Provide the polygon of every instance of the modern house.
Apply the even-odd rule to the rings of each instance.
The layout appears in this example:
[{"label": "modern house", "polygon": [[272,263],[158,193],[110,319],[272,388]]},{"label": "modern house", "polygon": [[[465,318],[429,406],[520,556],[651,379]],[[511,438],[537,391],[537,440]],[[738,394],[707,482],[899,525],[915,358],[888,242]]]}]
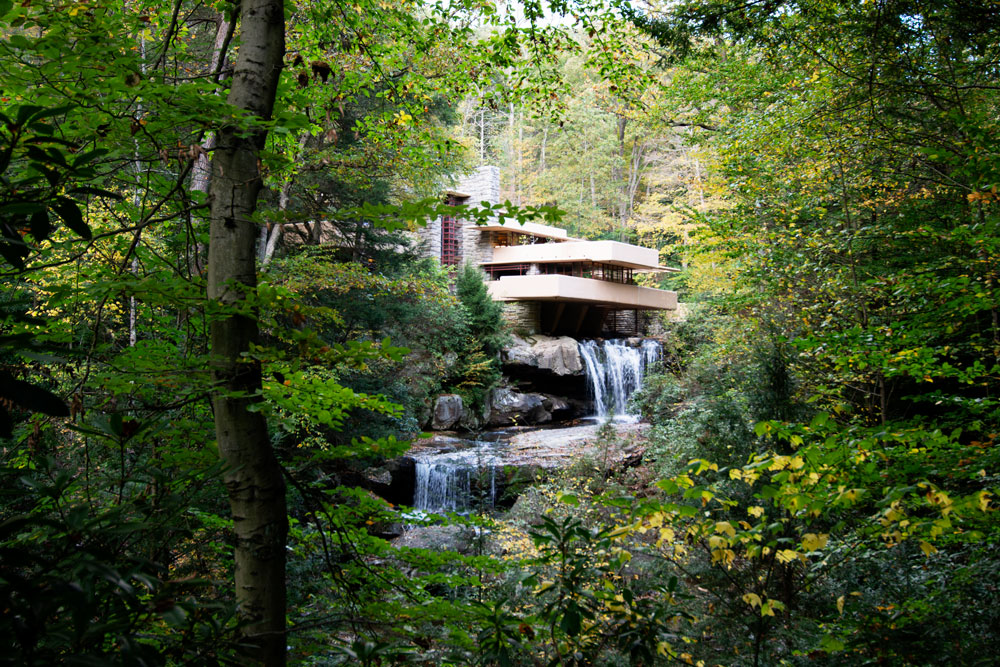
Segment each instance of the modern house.
[{"label": "modern house", "polygon": [[[543,224],[494,221],[484,225],[469,224],[460,218],[445,217],[434,221],[418,233],[427,254],[450,266],[470,261],[479,265],[488,277],[488,288],[494,300],[507,303],[506,316],[518,329],[534,333],[586,336],[640,333],[644,327],[644,314],[649,311],[677,309],[677,296],[675,292],[640,286],[633,280],[637,273],[674,271],[659,264],[657,250],[609,240],[591,241],[570,237],[564,229]],[[499,203],[499,168],[486,165],[459,181],[457,188],[445,193],[448,204]]]}]

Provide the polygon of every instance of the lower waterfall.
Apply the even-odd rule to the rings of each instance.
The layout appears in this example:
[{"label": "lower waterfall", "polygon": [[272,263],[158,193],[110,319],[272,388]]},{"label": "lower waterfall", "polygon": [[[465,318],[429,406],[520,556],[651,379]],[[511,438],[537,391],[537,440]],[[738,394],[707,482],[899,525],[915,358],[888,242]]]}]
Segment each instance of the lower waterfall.
[{"label": "lower waterfall", "polygon": [[607,420],[608,416],[629,417],[628,400],[633,393],[641,387],[646,370],[660,359],[662,347],[658,341],[646,339],[636,346],[628,344],[625,340],[612,339],[601,342],[590,340],[581,341],[579,347],[587,375],[590,391],[594,401],[595,415],[602,420]]},{"label": "lower waterfall", "polygon": [[415,462],[415,490],[413,507],[428,512],[460,512],[471,510],[473,496],[480,496],[483,506],[492,507],[496,499],[496,460],[486,445],[461,451],[418,458]]}]

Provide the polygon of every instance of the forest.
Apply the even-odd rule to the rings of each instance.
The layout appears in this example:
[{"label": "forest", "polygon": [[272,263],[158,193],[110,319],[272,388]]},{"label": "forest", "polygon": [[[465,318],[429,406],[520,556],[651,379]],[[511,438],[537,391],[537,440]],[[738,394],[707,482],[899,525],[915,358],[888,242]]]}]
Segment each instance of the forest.
[{"label": "forest", "polygon": [[[1000,652],[1000,215],[1000,3],[955,0],[0,0],[0,665],[435,665],[536,666],[994,665]],[[653,247],[669,271],[636,276],[641,285],[677,292],[681,305],[652,315],[661,352],[628,406],[642,423],[594,425],[587,455],[504,482],[504,499],[483,498],[499,477],[465,483],[479,493],[461,511],[421,511],[382,484],[427,436],[436,398],[452,394],[474,408],[463,432],[486,438],[489,410],[508,377],[515,331],[474,264],[449,266],[427,256],[415,238],[432,221],[458,215],[481,226],[494,221],[562,226],[572,237]],[[462,175],[489,164],[500,172],[500,200],[458,208],[443,197]],[[519,439],[544,432],[516,424]]]}]

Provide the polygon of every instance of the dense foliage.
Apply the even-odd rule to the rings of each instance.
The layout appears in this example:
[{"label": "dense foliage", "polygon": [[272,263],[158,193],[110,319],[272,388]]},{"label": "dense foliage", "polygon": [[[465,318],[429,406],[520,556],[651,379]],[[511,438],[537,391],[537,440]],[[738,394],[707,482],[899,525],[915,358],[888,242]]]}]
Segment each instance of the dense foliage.
[{"label": "dense foliage", "polygon": [[[0,664],[401,664],[992,664],[998,652],[997,434],[1000,430],[1000,225],[997,158],[1000,10],[991,4],[940,0],[643,3],[339,2],[262,3],[285,25],[276,90],[263,111],[232,94],[250,86],[238,56],[253,46],[251,3],[0,2],[0,438]],[[668,355],[637,401],[650,423],[641,465],[615,466],[625,443],[605,426],[591,458],[527,483],[512,509],[436,518],[398,507],[380,482],[444,393],[458,393],[470,409],[463,427],[480,429],[508,334],[475,266],[448,269],[423,257],[408,231],[450,210],[435,198],[475,160],[502,163],[508,203],[464,214],[468,219],[558,217],[536,205],[559,204],[573,234],[653,242],[680,272],[687,316],[666,322]],[[243,468],[270,472],[283,510],[266,543],[247,538],[238,504]],[[209,226],[252,230],[251,272],[208,287]],[[236,564],[248,554],[267,560],[281,554],[279,573],[256,581],[277,603],[276,630],[262,641]],[[241,403],[266,451],[245,466],[227,465],[218,418],[225,401]],[[222,155],[234,155],[261,191],[238,221],[219,211]],[[260,335],[220,338],[221,322],[250,322]],[[232,362],[232,384],[219,371],[224,347]],[[421,528],[392,543],[401,523]]]}]

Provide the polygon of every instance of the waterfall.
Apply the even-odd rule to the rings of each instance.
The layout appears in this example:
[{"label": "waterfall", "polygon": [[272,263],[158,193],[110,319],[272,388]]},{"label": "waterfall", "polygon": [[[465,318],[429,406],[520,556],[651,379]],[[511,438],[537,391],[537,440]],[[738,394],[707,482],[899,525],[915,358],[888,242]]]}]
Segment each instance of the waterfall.
[{"label": "waterfall", "polygon": [[416,472],[414,506],[419,509],[434,512],[457,511],[465,509],[471,494],[470,487],[470,469],[447,463],[439,463],[432,461],[416,461]]},{"label": "waterfall", "polygon": [[661,349],[660,343],[646,338],[639,346],[633,346],[622,340],[607,340],[602,343],[591,340],[580,341],[580,352],[584,362],[591,394],[593,396],[596,416],[604,421],[612,414],[619,417],[628,416],[628,399],[641,386],[646,369],[660,359]]},{"label": "waterfall", "polygon": [[579,343],[579,348],[588,378],[588,382],[598,416],[604,418],[607,414],[605,394],[605,389],[607,382],[607,375],[603,361],[599,356],[597,341],[585,340]]},{"label": "waterfall", "polygon": [[496,460],[492,454],[478,446],[467,450],[425,456],[415,461],[415,489],[413,507],[428,512],[464,512],[472,508],[473,486],[482,495],[484,506],[493,507],[496,499]]}]

